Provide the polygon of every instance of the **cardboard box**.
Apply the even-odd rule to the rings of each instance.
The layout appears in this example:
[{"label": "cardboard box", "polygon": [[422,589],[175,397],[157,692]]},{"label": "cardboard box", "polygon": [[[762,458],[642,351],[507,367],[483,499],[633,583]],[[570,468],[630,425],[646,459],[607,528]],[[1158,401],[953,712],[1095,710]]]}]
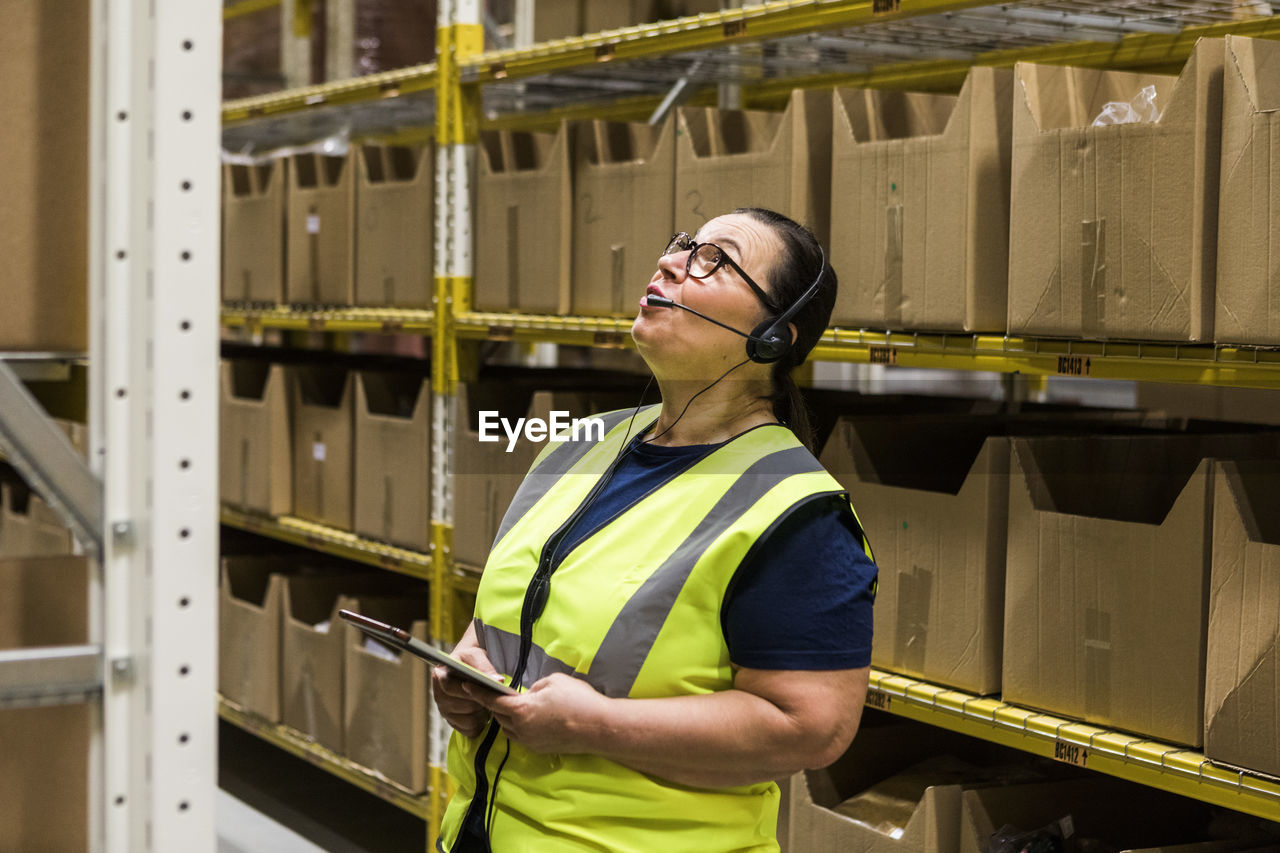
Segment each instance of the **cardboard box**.
[{"label": "cardboard box", "polygon": [[1104,843],[1097,849],[1117,849],[1133,853],[1227,853],[1255,846],[1257,840],[1203,842],[1210,817],[1209,810],[1204,804],[1099,774],[1092,774],[1087,778],[975,789],[963,791],[959,837],[959,853],[987,853],[992,834],[1009,824],[1023,831],[1034,831],[1069,816],[1074,840],[1094,839]]},{"label": "cardboard box", "polygon": [[837,88],[833,93],[831,263],[842,277],[832,320],[832,324],[889,329],[1004,332],[1007,312],[1008,235],[1012,75],[1007,69],[971,68],[958,96]]},{"label": "cardboard box", "polygon": [[220,576],[218,690],[222,696],[249,711],[273,722],[281,721],[281,687],[280,664],[283,574],[294,561],[280,557],[224,557],[221,561]]},{"label": "cardboard box", "polygon": [[1280,234],[1280,225],[1272,222],[1272,198],[1280,179],[1272,173],[1280,167],[1280,161],[1273,161],[1271,140],[1280,123],[1280,71],[1277,67],[1277,46],[1269,40],[1227,36],[1223,88],[1215,337],[1218,343],[1280,345],[1280,285],[1272,273],[1271,247]]},{"label": "cardboard box", "polygon": [[314,366],[297,366],[292,369],[293,378],[290,387],[293,428],[293,513],[301,518],[347,530],[352,529],[353,493],[353,425],[352,382],[349,372],[341,368]]},{"label": "cardboard box", "polygon": [[572,199],[569,127],[563,122],[556,133],[495,131],[482,133],[478,156],[478,175],[476,195],[475,279],[474,308],[479,311],[515,311],[540,314],[566,314],[569,308],[571,264]]},{"label": "cardboard box", "polygon": [[1168,416],[1219,421],[1280,425],[1280,390],[1260,388],[1243,388],[1165,383],[1138,382],[1136,403],[1139,408],[1162,413]]},{"label": "cardboard box", "polygon": [[88,306],[90,5],[82,0],[54,0],[39,3],[5,0],[0,6],[5,24],[0,33],[0,114],[6,117],[0,132],[0,252],[5,264],[4,309],[0,314],[0,350],[84,352],[88,349]]},{"label": "cardboard box", "polygon": [[707,221],[739,207],[763,207],[782,213],[809,227],[823,243],[827,243],[831,205],[831,94],[823,90],[794,90],[784,112],[746,111],[725,111],[708,108],[681,107],[678,113],[674,222],[677,229],[693,233]]},{"label": "cardboard box", "polygon": [[18,483],[0,483],[0,558],[24,558],[71,554],[74,549],[75,539],[70,529],[61,518],[37,493]]},{"label": "cardboard box", "polygon": [[[0,710],[0,850],[29,851],[88,851],[90,741],[96,706],[91,704]],[[88,587],[90,566],[84,557],[57,557],[0,561],[0,650],[56,645],[83,644],[89,641]]]},{"label": "cardboard box", "polygon": [[280,653],[281,693],[281,718],[283,723],[313,738],[320,744],[343,755],[344,642],[346,626],[338,616],[338,610],[350,607],[344,593],[355,592],[357,584],[350,576],[293,576],[283,576],[281,595],[283,606]]},{"label": "cardboard box", "polygon": [[276,515],[290,514],[293,508],[292,441],[285,368],[259,359],[223,360],[221,365],[220,492],[222,501],[238,508]]},{"label": "cardboard box", "polygon": [[1003,700],[1170,742],[1198,746],[1203,736],[1206,617],[1212,502],[1211,457],[1233,458],[1280,455],[1276,434],[1014,439],[1012,446],[1006,583]]},{"label": "cardboard box", "polygon": [[431,448],[430,431],[431,409],[430,383],[420,375],[362,372],[356,374],[354,531],[362,536],[426,552],[430,546]]},{"label": "cardboard box", "polygon": [[583,122],[574,127],[577,135],[574,180],[573,230],[573,281],[571,311],[574,315],[635,315],[640,297],[657,268],[657,260],[675,229],[672,217],[675,171],[674,121],[669,120],[657,127],[637,123]]},{"label": "cardboard box", "polygon": [[[429,667],[422,659],[379,642],[353,627],[346,627],[344,730],[346,754],[351,760],[373,770],[414,793],[427,791],[429,746]],[[355,611],[402,628],[420,640],[429,641],[429,600],[425,598],[361,596],[349,600]]]},{"label": "cardboard box", "polygon": [[1276,497],[1280,476],[1280,461],[1221,462],[1214,474],[1213,553],[1208,608],[1209,615],[1205,697],[1205,755],[1214,760],[1280,777],[1280,653],[1276,632],[1280,622],[1280,511]]},{"label": "cardboard box", "polygon": [[356,198],[357,215],[355,304],[362,305],[429,309],[432,304],[434,277],[434,146],[413,147],[361,145],[357,158],[360,166]]},{"label": "cardboard box", "polygon": [[285,176],[288,160],[280,159],[253,165],[223,163],[223,184],[222,299],[229,301],[276,304],[284,301],[285,193]]},{"label": "cardboard box", "polygon": [[583,26],[584,6],[601,5],[598,3],[592,4],[585,0],[542,0],[534,5],[533,40],[535,44],[583,35]]},{"label": "cardboard box", "polygon": [[[1223,40],[1201,39],[1179,77],[1020,63],[1015,67],[1008,326],[1010,334],[1179,341],[1212,341],[1217,229]],[[1162,114],[1157,122],[1089,127],[1107,102],[1130,101],[1146,86],[1154,86]]]},{"label": "cardboard box", "polygon": [[288,179],[285,298],[287,302],[297,304],[351,305],[354,296],[355,252],[355,154],[333,157],[310,153],[290,155],[287,169]]}]

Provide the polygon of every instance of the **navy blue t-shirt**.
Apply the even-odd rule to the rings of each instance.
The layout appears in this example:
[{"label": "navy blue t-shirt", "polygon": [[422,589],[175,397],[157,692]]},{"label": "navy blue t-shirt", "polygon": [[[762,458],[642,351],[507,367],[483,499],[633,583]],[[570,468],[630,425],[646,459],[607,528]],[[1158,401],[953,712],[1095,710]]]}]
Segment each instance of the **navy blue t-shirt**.
[{"label": "navy blue t-shirt", "polygon": [[[733,663],[739,667],[775,670],[826,670],[859,668],[870,665],[876,568],[861,547],[857,523],[843,498],[832,496],[812,500],[796,508],[750,551],[729,585],[722,607],[721,623]],[[720,445],[666,447],[643,443],[637,438],[600,494],[557,548],[557,561],[610,520],[711,452]]]}]

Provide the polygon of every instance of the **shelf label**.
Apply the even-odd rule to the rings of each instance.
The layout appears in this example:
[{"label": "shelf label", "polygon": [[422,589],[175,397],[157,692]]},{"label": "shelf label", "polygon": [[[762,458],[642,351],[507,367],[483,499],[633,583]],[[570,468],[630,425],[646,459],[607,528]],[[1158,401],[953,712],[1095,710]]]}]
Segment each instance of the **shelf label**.
[{"label": "shelf label", "polygon": [[890,710],[891,698],[888,694],[876,689],[869,689],[866,697],[865,706],[876,709],[886,711]]},{"label": "shelf label", "polygon": [[487,331],[487,339],[495,341],[506,341],[513,340],[515,331],[514,327],[510,326],[504,326],[490,325]]},{"label": "shelf label", "polygon": [[399,320],[383,320],[381,328],[384,333],[392,333],[401,331],[403,328],[403,322]]},{"label": "shelf label", "polygon": [[1073,356],[1059,356],[1057,359],[1057,371],[1058,375],[1076,376],[1087,376],[1091,374],[1091,360],[1089,357]]},{"label": "shelf label", "polygon": [[616,53],[616,44],[612,43],[598,45],[595,49],[595,58],[597,62],[607,62],[613,59]]},{"label": "shelf label", "polygon": [[896,347],[888,346],[869,346],[869,362],[873,364],[896,365],[898,351]]},{"label": "shelf label", "polygon": [[1086,767],[1089,752],[1087,747],[1061,740],[1055,741],[1054,760],[1080,767]]},{"label": "shelf label", "polygon": [[724,21],[723,28],[723,37],[728,38],[745,35],[747,30],[747,25],[745,20]]},{"label": "shelf label", "polygon": [[596,331],[593,336],[593,346],[604,348],[625,348],[627,337],[623,333],[610,331]]},{"label": "shelf label", "polygon": [[900,11],[901,4],[901,0],[873,0],[872,9],[872,14],[887,14]]}]

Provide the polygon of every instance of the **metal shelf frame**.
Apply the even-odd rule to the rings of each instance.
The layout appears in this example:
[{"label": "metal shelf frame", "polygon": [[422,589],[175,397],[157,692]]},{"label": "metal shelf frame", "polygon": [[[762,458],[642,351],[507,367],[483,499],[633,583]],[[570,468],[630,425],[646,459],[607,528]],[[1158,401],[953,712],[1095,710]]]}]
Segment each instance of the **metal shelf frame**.
[{"label": "metal shelf frame", "polygon": [[1280,781],[1246,771],[1215,765],[1196,750],[1159,742],[1074,721],[873,669],[866,706],[1010,747],[1274,821],[1280,821]]}]

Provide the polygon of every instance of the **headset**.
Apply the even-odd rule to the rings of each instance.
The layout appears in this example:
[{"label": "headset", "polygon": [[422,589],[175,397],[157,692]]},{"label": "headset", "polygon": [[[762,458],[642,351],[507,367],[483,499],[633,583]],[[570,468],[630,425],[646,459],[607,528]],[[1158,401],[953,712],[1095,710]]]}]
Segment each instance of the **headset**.
[{"label": "headset", "polygon": [[674,307],[679,308],[746,339],[746,354],[749,360],[756,363],[767,364],[779,361],[789,353],[794,345],[794,340],[788,327],[790,322],[817,294],[826,270],[825,252],[820,245],[820,270],[816,279],[796,301],[776,318],[767,319],[755,327],[750,333],[746,333],[683,304],[666,297],[651,294],[646,297],[646,304],[655,307]]}]

